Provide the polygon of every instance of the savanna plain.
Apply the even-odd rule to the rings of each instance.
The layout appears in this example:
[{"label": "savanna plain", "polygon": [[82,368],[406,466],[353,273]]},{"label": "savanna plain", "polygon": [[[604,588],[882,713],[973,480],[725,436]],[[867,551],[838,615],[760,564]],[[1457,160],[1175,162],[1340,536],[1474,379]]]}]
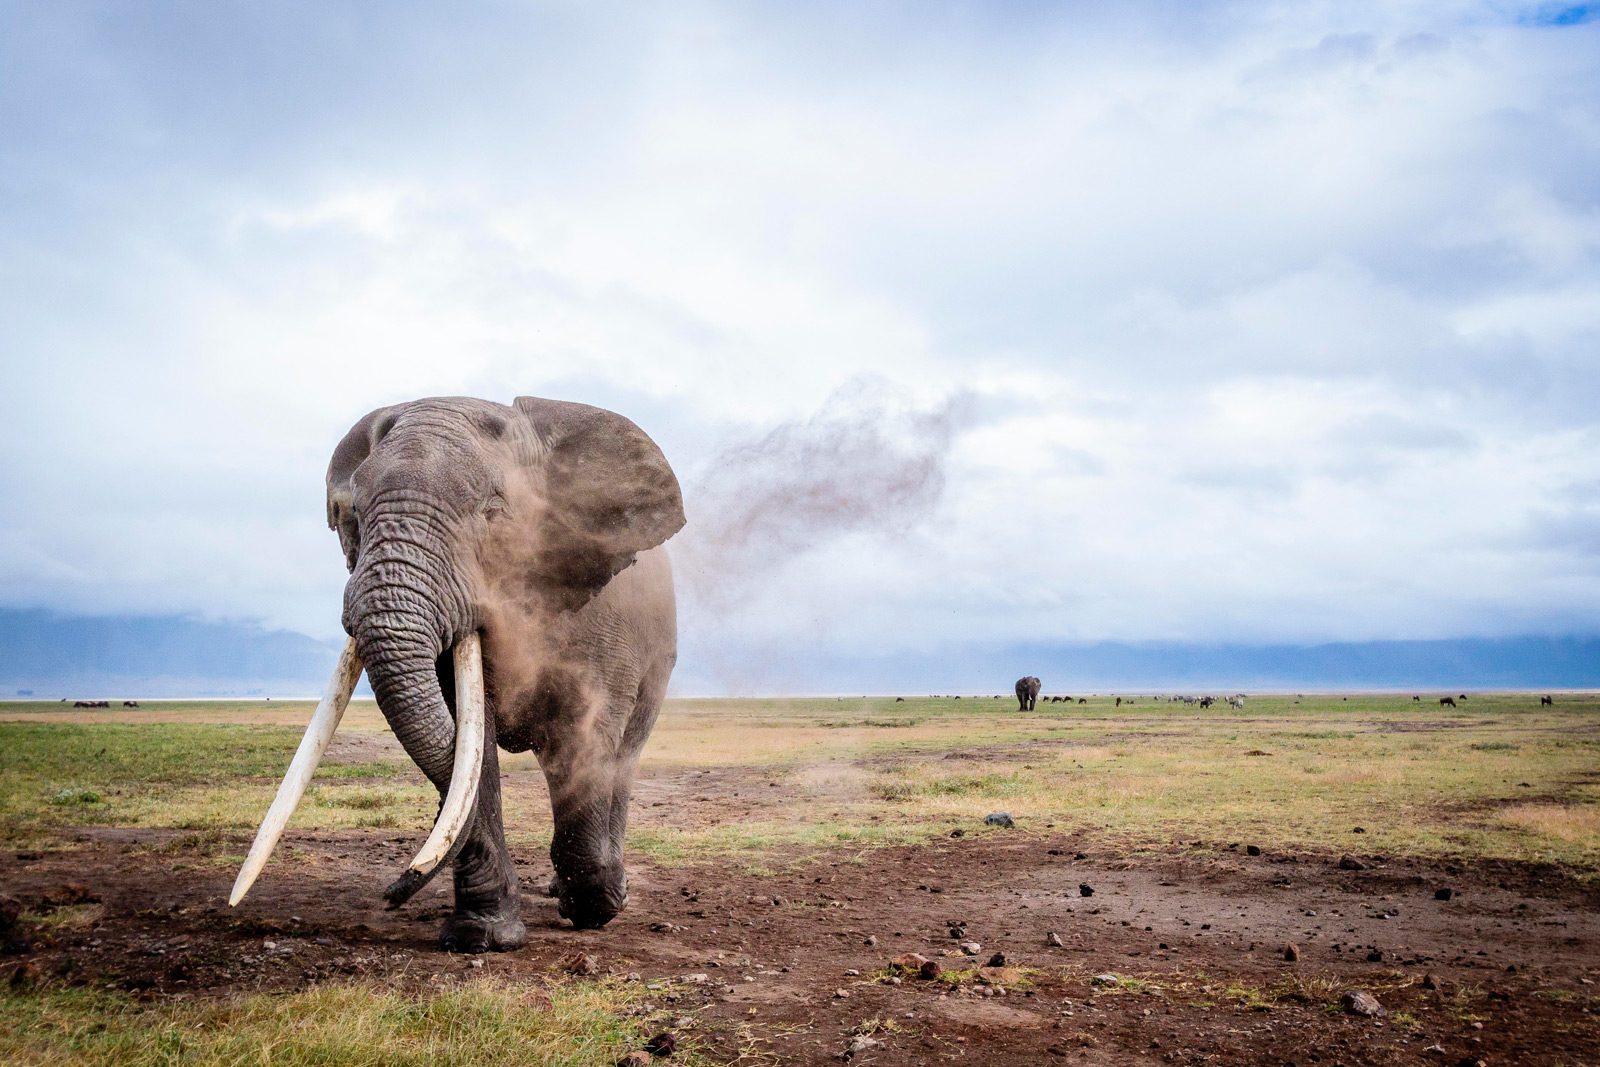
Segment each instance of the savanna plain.
[{"label": "savanna plain", "polygon": [[309,717],[311,702],[147,702],[138,709],[75,710],[58,703],[0,704],[0,1064],[403,1065],[697,1063],[935,1063],[1598,1064],[1600,1053],[1600,695],[1472,694],[1452,708],[1425,694],[1251,696],[1240,709],[1103,695],[1019,712],[1012,698],[670,700],[640,765],[629,830],[630,907],[603,931],[572,931],[547,897],[549,808],[535,759],[502,753],[506,822],[521,876],[531,943],[516,953],[470,957],[442,952],[435,934],[452,898],[444,876],[399,910],[385,910],[379,894],[426,835],[438,801],[369,702],[356,701],[273,860],[239,908],[225,904],[234,875]]}]

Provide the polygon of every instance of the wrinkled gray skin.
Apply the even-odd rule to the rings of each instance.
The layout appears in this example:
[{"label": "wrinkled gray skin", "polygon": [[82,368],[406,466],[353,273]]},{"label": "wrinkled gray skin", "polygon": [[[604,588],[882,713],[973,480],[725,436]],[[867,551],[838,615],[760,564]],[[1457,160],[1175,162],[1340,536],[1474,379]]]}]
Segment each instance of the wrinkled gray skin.
[{"label": "wrinkled gray skin", "polygon": [[1016,682],[1015,689],[1016,695],[1019,701],[1019,710],[1024,711],[1034,710],[1041,688],[1040,678],[1029,676],[1021,678]]},{"label": "wrinkled gray skin", "polygon": [[[560,913],[578,927],[602,927],[627,904],[623,846],[630,792],[640,750],[654,723],[676,658],[675,602],[670,568],[662,545],[684,522],[678,482],[656,445],[634,424],[614,412],[524,396],[509,406],[467,398],[426,399],[373,411],[355,425],[336,449],[327,475],[329,523],[338,532],[351,574],[345,590],[343,625],[354,639],[382,711],[403,747],[444,797],[452,772],[455,727],[452,647],[467,633],[482,634],[486,704],[486,743],[476,810],[446,863],[454,862],[455,910],[440,931],[445,947],[466,952],[516,949],[528,937],[518,909],[518,881],[504,841],[497,748],[536,752],[549,787],[554,827],[551,851]],[[385,892],[394,906],[412,896],[428,879],[407,875]]]}]

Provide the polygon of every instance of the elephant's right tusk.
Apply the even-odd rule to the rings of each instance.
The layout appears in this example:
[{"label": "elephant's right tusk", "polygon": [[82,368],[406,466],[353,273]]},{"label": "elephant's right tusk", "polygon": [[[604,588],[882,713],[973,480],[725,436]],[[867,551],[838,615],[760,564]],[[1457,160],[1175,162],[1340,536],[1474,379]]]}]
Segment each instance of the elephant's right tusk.
[{"label": "elephant's right tusk", "polygon": [[310,782],[321,759],[331,741],[362,671],[362,663],[352,637],[346,643],[329,684],[310,721],[305,734],[238,876],[229,899],[229,906],[236,906],[249,890],[263,868]]},{"label": "elephant's right tusk", "polygon": [[385,893],[393,905],[406,899],[424,883],[443,859],[450,854],[474,810],[480,783],[485,741],[484,682],[480,638],[475,631],[462,638],[454,648],[454,673],[456,689],[456,730],[453,769],[446,796],[430,835],[407,870]]}]

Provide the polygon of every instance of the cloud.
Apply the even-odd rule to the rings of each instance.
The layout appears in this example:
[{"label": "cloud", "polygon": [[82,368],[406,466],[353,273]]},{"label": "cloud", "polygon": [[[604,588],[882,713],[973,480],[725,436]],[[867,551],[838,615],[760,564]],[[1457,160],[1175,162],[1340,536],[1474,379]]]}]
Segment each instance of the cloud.
[{"label": "cloud", "polygon": [[[1567,521],[1570,487],[1600,481],[1600,389],[1599,28],[1584,8],[1424,2],[1376,5],[1123,5],[1101,9],[825,5],[781,10],[712,4],[628,13],[556,5],[468,6],[446,20],[419,4],[372,19],[332,6],[12,10],[0,28],[0,358],[8,387],[0,396],[0,602],[81,612],[195,612],[334,634],[343,567],[321,517],[321,473],[334,441],[370,407],[424,394],[553,395],[617,407],[658,437],[689,486],[706,488],[706,528],[733,532],[795,506],[802,525],[766,527],[735,571],[762,594],[735,613],[686,615],[686,647],[825,640],[887,651],[966,640],[1363,640],[1594,629],[1600,610],[1584,526]],[[894,504],[887,525],[857,507],[880,496]],[[865,378],[880,392],[846,402],[839,391]],[[830,484],[857,494],[808,510]],[[894,481],[932,462],[938,479]]]}]

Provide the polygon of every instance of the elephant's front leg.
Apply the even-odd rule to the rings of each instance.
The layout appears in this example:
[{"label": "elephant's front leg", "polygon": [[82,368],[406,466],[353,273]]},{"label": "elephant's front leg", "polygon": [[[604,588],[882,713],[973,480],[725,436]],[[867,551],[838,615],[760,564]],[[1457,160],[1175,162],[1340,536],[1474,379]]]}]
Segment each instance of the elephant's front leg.
[{"label": "elephant's front leg", "polygon": [[478,800],[469,837],[458,854],[454,869],[455,906],[453,914],[442,924],[441,941],[446,950],[461,952],[507,951],[521,947],[529,937],[520,916],[518,882],[512,861],[504,841],[500,779],[492,716],[489,722]]},{"label": "elephant's front leg", "polygon": [[618,759],[613,753],[566,749],[541,754],[552,803],[553,828],[551,858],[555,871],[554,888],[560,914],[579,928],[601,928],[627,906],[626,874],[623,862],[623,839],[632,780],[632,760]]}]

